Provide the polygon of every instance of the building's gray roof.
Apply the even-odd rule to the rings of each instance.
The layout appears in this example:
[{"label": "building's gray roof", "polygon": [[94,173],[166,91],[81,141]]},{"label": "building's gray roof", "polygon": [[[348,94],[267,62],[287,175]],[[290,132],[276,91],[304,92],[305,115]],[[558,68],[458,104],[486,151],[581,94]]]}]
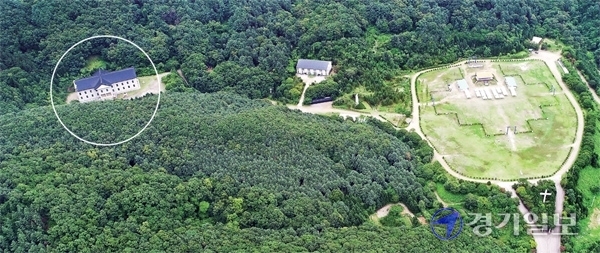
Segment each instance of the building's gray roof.
[{"label": "building's gray roof", "polygon": [[459,89],[463,90],[467,90],[468,89],[468,85],[465,79],[460,79],[462,80],[457,80],[457,84],[459,88]]},{"label": "building's gray roof", "polygon": [[75,81],[77,91],[81,91],[91,89],[96,89],[103,84],[107,85],[111,85],[115,83],[133,79],[137,77],[135,70],[133,67],[128,68],[112,72],[110,72],[103,70],[99,70],[90,77],[81,79]]},{"label": "building's gray roof", "polygon": [[331,62],[329,61],[311,60],[303,59],[299,59],[297,63],[296,68],[308,69],[323,70],[327,70],[328,66]]},{"label": "building's gray roof", "polygon": [[517,84],[515,78],[510,76],[506,76],[508,77],[505,77],[505,80],[508,87],[517,87]]}]

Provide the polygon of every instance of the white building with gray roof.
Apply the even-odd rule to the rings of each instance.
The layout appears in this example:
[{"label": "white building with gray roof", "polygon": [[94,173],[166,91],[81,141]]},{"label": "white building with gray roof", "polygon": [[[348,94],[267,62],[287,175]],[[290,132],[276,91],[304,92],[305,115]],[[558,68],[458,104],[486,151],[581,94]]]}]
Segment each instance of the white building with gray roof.
[{"label": "white building with gray roof", "polygon": [[136,74],[135,69],[133,67],[111,72],[103,70],[99,70],[90,77],[73,81],[78,97],[80,103],[98,100],[114,99],[117,94],[125,93],[129,91],[140,89],[140,84]]},{"label": "white building with gray roof", "polygon": [[332,62],[330,61],[311,60],[305,59],[299,59],[297,63],[296,68],[298,74],[303,74],[319,76],[328,76],[331,71],[332,67]]}]

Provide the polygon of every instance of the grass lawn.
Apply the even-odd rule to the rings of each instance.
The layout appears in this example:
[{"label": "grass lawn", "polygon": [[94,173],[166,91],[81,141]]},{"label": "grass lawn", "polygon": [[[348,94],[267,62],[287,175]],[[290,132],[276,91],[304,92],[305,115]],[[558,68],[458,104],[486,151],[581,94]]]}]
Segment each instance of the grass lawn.
[{"label": "grass lawn", "polygon": [[[456,113],[462,123],[482,123],[488,135],[499,133],[503,135],[486,137],[483,129],[480,125],[466,126],[459,126],[454,115],[436,115],[431,105],[421,106],[421,126],[424,133],[452,168],[468,176],[504,179],[511,179],[549,175],[558,169],[569,153],[577,125],[575,111],[565,95],[560,91],[553,97],[545,83],[558,85],[544,63],[538,61],[495,63],[491,66],[499,72],[499,64],[507,75],[521,75],[523,79],[517,77],[518,86],[516,98],[510,96],[503,99],[484,100],[476,97],[467,100],[463,93],[455,89],[446,92],[446,85],[453,80],[461,78],[458,67],[428,72],[419,78],[422,82],[417,88],[420,97],[425,100],[427,92],[433,92],[438,113]],[[507,126],[517,127],[517,131],[533,129],[533,133],[525,133],[505,135]],[[495,89],[496,85],[484,86],[472,84],[470,89]],[[541,109],[540,105],[554,105]],[[547,120],[531,120],[537,118],[547,118]]]},{"label": "grass lawn", "polygon": [[[516,75],[520,75],[525,83],[530,84],[543,83],[553,85],[557,88],[557,91],[561,90],[560,86],[559,86],[551,72],[548,69],[544,62],[538,61],[525,61],[520,63],[508,62],[502,62],[493,64],[496,66],[500,66],[503,71],[505,75],[509,76]],[[542,86],[546,92],[549,92],[548,87]],[[521,81],[520,78],[516,77],[517,81]]]},{"label": "grass lawn", "polygon": [[498,57],[500,59],[522,59],[528,57],[530,55],[529,51],[521,51],[514,54],[509,54]]},{"label": "grass lawn", "polygon": [[451,206],[462,203],[464,201],[465,195],[455,194],[447,191],[441,183],[436,183],[436,191],[440,198],[445,202]]},{"label": "grass lawn", "polygon": [[557,41],[545,38],[544,38],[542,44],[545,45],[546,49],[546,50],[550,51],[555,52],[561,51],[564,46],[562,43]]},{"label": "grass lawn", "polygon": [[408,125],[405,120],[406,120],[406,116],[400,115],[401,114],[396,114],[380,113],[379,116],[385,119],[392,124],[397,127],[404,127],[407,125]]},{"label": "grass lawn", "polygon": [[99,69],[106,69],[106,62],[103,60],[98,56],[92,56],[90,57],[89,57],[84,68],[85,70],[89,71],[93,71]]},{"label": "grass lawn", "polygon": [[440,90],[445,90],[445,87],[437,87],[434,89],[429,88],[427,84],[433,83],[433,82],[445,84],[453,82],[457,80],[463,79],[460,70],[457,68],[449,68],[435,71],[431,71],[423,74],[418,77],[417,84],[417,95],[420,103],[432,101],[430,97],[429,92]]}]

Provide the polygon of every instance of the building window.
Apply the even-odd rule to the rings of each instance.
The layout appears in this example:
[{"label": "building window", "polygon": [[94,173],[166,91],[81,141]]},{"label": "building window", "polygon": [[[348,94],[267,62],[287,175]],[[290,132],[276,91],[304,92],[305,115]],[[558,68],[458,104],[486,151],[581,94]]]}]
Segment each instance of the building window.
[{"label": "building window", "polygon": [[120,88],[117,88],[118,91],[120,91]]},{"label": "building window", "polygon": [[86,94],[87,94],[87,91],[83,92]]},{"label": "building window", "polygon": [[86,95],[86,98],[88,98],[90,97]]},{"label": "building window", "polygon": [[134,87],[136,87],[134,83],[133,86]]},{"label": "building window", "polygon": [[132,87],[128,86],[128,89]]}]

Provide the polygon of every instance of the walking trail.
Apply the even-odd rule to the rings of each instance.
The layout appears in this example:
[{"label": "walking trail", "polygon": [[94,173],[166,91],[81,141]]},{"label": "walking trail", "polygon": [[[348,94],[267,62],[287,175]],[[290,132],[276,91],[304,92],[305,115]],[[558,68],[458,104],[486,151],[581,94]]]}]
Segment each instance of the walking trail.
[{"label": "walking trail", "polygon": [[434,192],[435,195],[437,200],[444,206],[442,207],[448,207],[449,205],[441,199],[437,192]]},{"label": "walking trail", "polygon": [[411,217],[414,217],[414,214],[402,203],[397,203],[395,204],[388,204],[378,210],[376,213],[377,218],[382,218],[388,215],[388,214],[390,210],[393,205],[399,205],[403,207],[402,215],[403,214],[405,214]]}]

